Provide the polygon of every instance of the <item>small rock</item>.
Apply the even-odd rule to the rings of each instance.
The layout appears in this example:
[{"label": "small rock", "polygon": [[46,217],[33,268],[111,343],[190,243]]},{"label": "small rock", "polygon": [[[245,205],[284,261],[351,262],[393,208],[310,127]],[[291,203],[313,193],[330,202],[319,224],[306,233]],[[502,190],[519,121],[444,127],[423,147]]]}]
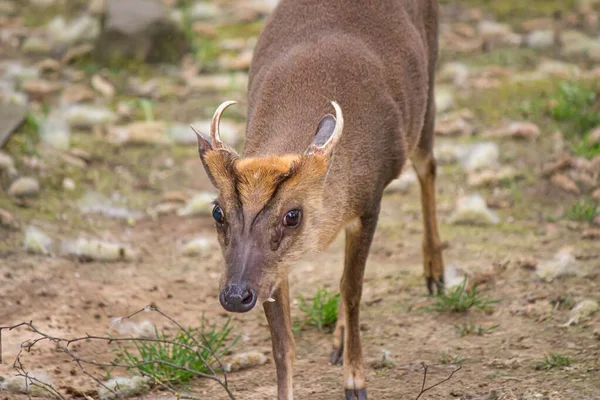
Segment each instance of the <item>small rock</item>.
[{"label": "small rock", "polygon": [[62,186],[64,190],[71,191],[75,190],[76,186],[75,181],[72,179],[67,177],[63,179]]},{"label": "small rock", "polygon": [[181,252],[184,255],[190,256],[201,255],[213,247],[212,240],[202,236],[192,239],[184,244],[183,244]]},{"label": "small rock", "polygon": [[40,185],[37,179],[30,177],[20,177],[11,184],[7,192],[9,196],[20,197],[26,197],[37,196],[40,191]]},{"label": "small rock", "polygon": [[138,338],[156,338],[157,331],[155,325],[150,321],[146,320],[138,323],[131,321],[119,321],[117,324],[115,320],[111,325],[111,328],[116,331],[122,336],[128,336]]},{"label": "small rock", "polygon": [[42,125],[40,134],[42,143],[49,145],[57,149],[66,150],[70,147],[70,128],[68,123],[62,110],[53,110],[49,115],[47,119]]},{"label": "small rock", "polygon": [[572,254],[572,248],[562,248],[554,257],[554,258],[543,263],[537,267],[536,274],[540,279],[550,282],[557,278],[576,275],[579,271],[580,265]]},{"label": "small rock", "polygon": [[0,227],[7,229],[15,230],[19,228],[19,224],[15,217],[10,213],[6,210],[0,208]]},{"label": "small rock", "polygon": [[460,116],[456,115],[445,115],[436,119],[435,128],[435,134],[443,136],[456,136],[471,135],[475,130],[472,124],[464,118]]},{"label": "small rock", "polygon": [[97,74],[92,77],[91,82],[91,86],[105,97],[110,98],[114,96],[116,91],[115,88],[108,80]]},{"label": "small rock", "polygon": [[197,2],[188,10],[190,18],[195,21],[198,20],[202,20],[206,21],[213,20],[221,15],[221,11],[219,7],[215,4],[210,2]]},{"label": "small rock", "polygon": [[97,126],[109,125],[115,122],[117,116],[112,111],[106,108],[97,106],[77,105],[72,105],[65,111],[65,117],[71,127],[84,128],[90,128]]},{"label": "small rock", "polygon": [[395,179],[385,188],[384,193],[393,193],[397,192],[402,193],[406,193],[412,185],[419,181],[416,174],[413,169],[405,169],[397,179]]},{"label": "small rock", "polygon": [[[45,384],[53,388],[53,379],[44,371],[28,371],[28,380],[23,376],[10,376],[5,378],[4,382],[0,382],[0,389],[3,389],[13,393],[21,393],[36,397],[47,397],[48,393]],[[36,383],[33,379],[40,382],[41,383]]]},{"label": "small rock", "polygon": [[61,84],[57,82],[52,82],[45,80],[29,80],[23,83],[23,90],[27,93],[33,96],[38,97],[42,97],[58,91],[62,88]]},{"label": "small rock", "polygon": [[482,134],[482,137],[510,137],[518,139],[526,139],[533,140],[537,138],[540,134],[540,129],[536,124],[529,122],[512,122],[507,128],[503,128],[494,130],[487,131]]},{"label": "small rock", "polygon": [[580,190],[577,185],[570,177],[566,175],[561,173],[557,173],[551,177],[551,181],[554,185],[567,192],[575,194],[580,194]]},{"label": "small rock", "polygon": [[33,36],[28,36],[24,41],[21,48],[24,53],[37,55],[42,54],[47,54],[51,52],[52,48],[51,44],[45,39],[41,37]]},{"label": "small rock", "polygon": [[459,62],[450,62],[443,65],[437,75],[437,79],[441,82],[449,82],[457,86],[462,86],[467,82],[470,72],[469,68],[466,64]]},{"label": "small rock", "polygon": [[99,20],[88,15],[82,15],[81,17],[69,22],[62,16],[57,16],[48,23],[47,28],[47,36],[56,48],[65,48],[82,42],[95,40],[100,33],[101,29]]},{"label": "small rock", "polygon": [[94,100],[96,94],[86,86],[82,84],[73,84],[75,85],[70,85],[64,90],[62,94],[62,98],[65,102],[70,104],[84,102]]},{"label": "small rock", "polygon": [[113,202],[97,192],[88,192],[79,200],[78,205],[80,211],[86,214],[101,214],[106,217],[111,218],[128,220],[141,218],[142,213],[130,210],[124,207],[117,207]]},{"label": "small rock", "polygon": [[453,107],[454,103],[454,96],[450,88],[441,86],[437,86],[435,90],[435,97],[436,111],[439,113],[443,113],[449,110]]},{"label": "small rock", "polygon": [[261,365],[265,364],[267,361],[267,357],[263,353],[256,351],[251,351],[247,352],[235,354],[224,364],[224,371],[229,372],[237,371]]},{"label": "small rock", "polygon": [[149,145],[166,145],[170,144],[170,140],[167,134],[167,127],[165,122],[159,121],[154,121],[150,122],[137,122],[122,126],[118,126],[111,128],[108,138],[109,141],[114,144]]},{"label": "small rock", "polygon": [[17,174],[17,170],[16,170],[13,158],[11,156],[4,152],[0,151],[0,174],[5,173],[11,178],[16,176]]},{"label": "small rock", "polygon": [[500,221],[496,214],[489,210],[485,201],[480,195],[476,194],[474,195],[458,197],[456,208],[454,212],[449,219],[449,223],[454,224],[487,225],[496,224]]},{"label": "small rock", "polygon": [[28,226],[25,231],[24,244],[24,249],[32,253],[42,254],[47,255],[51,255],[51,247],[53,240],[45,233],[38,228],[32,226]]},{"label": "small rock", "polygon": [[471,146],[460,145],[452,143],[441,143],[434,148],[434,154],[437,162],[441,164],[454,164],[460,160],[465,158],[471,149]]},{"label": "small rock", "polygon": [[152,380],[148,377],[135,376],[130,378],[124,377],[118,377],[105,382],[101,385],[98,386],[98,395],[100,400],[108,400],[131,397],[141,395],[150,391],[151,387],[150,384]]},{"label": "small rock", "polygon": [[536,258],[530,257],[528,258],[524,258],[520,259],[517,261],[517,265],[521,268],[531,270],[535,270],[540,262]]},{"label": "small rock", "polygon": [[544,49],[551,48],[554,44],[554,31],[549,29],[544,30],[536,30],[529,33],[526,38],[526,44],[530,47],[536,49]]},{"label": "small rock", "polygon": [[445,286],[449,289],[463,284],[464,282],[466,286],[465,278],[468,282],[468,280],[464,274],[460,274],[454,264],[447,264],[444,270],[444,282]]},{"label": "small rock", "polygon": [[510,25],[489,20],[484,20],[479,22],[478,27],[479,34],[485,39],[508,35],[512,33],[512,29]]},{"label": "small rock", "polygon": [[217,196],[217,194],[213,192],[201,192],[196,195],[182,208],[178,210],[177,215],[182,216],[209,215],[212,210],[211,206],[214,200]]},{"label": "small rock", "polygon": [[497,144],[492,142],[484,142],[474,145],[461,161],[464,168],[468,171],[475,171],[492,166],[497,165],[499,157],[499,149]]},{"label": "small rock", "polygon": [[61,243],[61,253],[64,255],[73,255],[85,260],[112,261],[130,261],[135,259],[137,255],[133,249],[126,245],[107,241],[92,239],[79,238],[73,241],[65,241]]},{"label": "small rock", "polygon": [[568,322],[562,326],[567,326],[576,325],[592,316],[600,309],[600,305],[596,300],[590,299],[585,299],[579,303],[571,310]]},{"label": "small rock", "polygon": [[511,181],[523,175],[512,166],[506,166],[496,170],[486,170],[479,172],[474,173],[468,176],[467,184],[472,187],[478,187],[498,185],[499,183]]}]

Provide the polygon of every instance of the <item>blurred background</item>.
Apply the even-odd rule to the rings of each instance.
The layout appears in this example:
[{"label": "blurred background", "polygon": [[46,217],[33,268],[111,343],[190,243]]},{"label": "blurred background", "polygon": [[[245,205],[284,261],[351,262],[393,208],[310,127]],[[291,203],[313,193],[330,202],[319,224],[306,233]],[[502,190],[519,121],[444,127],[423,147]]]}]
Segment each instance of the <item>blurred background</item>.
[{"label": "blurred background", "polygon": [[[418,393],[421,377],[419,359],[434,365],[464,365],[459,376],[430,396],[478,399],[600,398],[600,384],[590,376],[598,372],[600,235],[600,0],[441,0],[440,4],[439,57],[436,84],[436,154],[439,164],[438,207],[450,288],[477,284],[482,297],[498,302],[484,310],[434,315],[417,311],[435,300],[425,297],[420,253],[422,232],[418,182],[410,166],[388,187],[366,275],[363,335],[371,396],[376,399],[396,399]],[[206,132],[214,109],[224,100],[240,101],[226,112],[220,128],[225,142],[241,151],[244,139],[247,75],[257,37],[278,0],[0,0],[0,326],[31,320],[60,336],[104,331],[122,335],[153,334],[155,326],[169,335],[170,323],[148,317],[149,333],[136,325],[116,333],[108,322],[154,301],[189,326],[197,324],[202,313],[218,323],[227,320],[217,301],[221,257],[212,226],[209,204],[216,196],[198,159],[195,139],[190,124]],[[330,398],[341,393],[341,369],[326,365],[331,336],[316,329],[298,329],[297,376],[299,398]],[[300,262],[291,272],[294,319],[303,322],[315,286],[336,294],[342,265],[343,237],[324,254]],[[39,369],[65,394],[71,386],[96,398],[95,383],[59,361],[61,357],[48,350],[32,353],[29,366]],[[261,312],[233,317],[238,349],[270,354],[269,335]],[[242,398],[259,399],[275,396],[275,377],[273,364],[232,375],[232,385]],[[5,334],[0,375],[10,376],[12,361],[26,332]],[[224,391],[211,381],[196,383],[206,398],[222,398]],[[85,354],[104,357],[107,349],[98,345]]]}]

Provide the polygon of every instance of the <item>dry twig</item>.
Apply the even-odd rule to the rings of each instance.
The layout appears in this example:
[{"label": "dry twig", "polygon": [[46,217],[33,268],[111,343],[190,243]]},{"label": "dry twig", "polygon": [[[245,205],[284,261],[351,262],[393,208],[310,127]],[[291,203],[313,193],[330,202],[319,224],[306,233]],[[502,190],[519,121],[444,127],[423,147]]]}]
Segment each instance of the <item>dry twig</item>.
[{"label": "dry twig", "polygon": [[424,370],[422,386],[420,391],[415,400],[417,400],[426,392],[446,382],[451,379],[454,374],[462,368],[460,365],[452,371],[448,377],[443,380],[436,383],[430,386],[426,387],[425,387],[427,379],[428,366],[423,362],[421,364]]},{"label": "dry twig", "polygon": [[[39,337],[23,342],[12,366],[18,376],[25,378],[25,390],[29,397],[30,387],[35,386],[47,392],[56,398],[62,400],[67,399],[51,385],[31,376],[24,366],[21,359],[24,352],[30,352],[39,342],[47,342],[54,343],[57,350],[68,356],[78,367],[82,373],[119,398],[123,399],[122,395],[108,386],[86,369],[85,364],[105,369],[110,368],[137,369],[140,374],[151,378],[155,384],[170,392],[179,399],[200,400],[194,397],[180,393],[170,385],[141,370],[143,366],[153,364],[163,365],[191,373],[195,376],[214,380],[220,384],[227,393],[231,400],[235,400],[235,397],[228,387],[227,377],[222,364],[212,347],[200,342],[187,330],[181,324],[165,313],[161,311],[154,305],[149,305],[124,317],[114,319],[115,324],[124,320],[129,319],[142,312],[156,312],[175,325],[194,343],[195,347],[165,339],[139,338],[117,338],[85,334],[84,336],[68,339],[50,335],[38,329],[32,322],[23,322],[10,326],[0,326],[0,362],[2,361],[1,336],[3,330],[9,331],[23,327],[28,328]],[[182,348],[192,352],[201,360],[211,373],[208,374],[162,360],[152,360],[131,365],[120,364],[114,361],[104,363],[81,358],[72,351],[71,345],[83,341],[97,341],[104,342],[110,345],[115,342],[150,342],[168,344]],[[222,373],[222,378],[201,354],[198,349],[208,350],[211,355],[217,362]],[[205,342],[205,336],[200,339]]]}]

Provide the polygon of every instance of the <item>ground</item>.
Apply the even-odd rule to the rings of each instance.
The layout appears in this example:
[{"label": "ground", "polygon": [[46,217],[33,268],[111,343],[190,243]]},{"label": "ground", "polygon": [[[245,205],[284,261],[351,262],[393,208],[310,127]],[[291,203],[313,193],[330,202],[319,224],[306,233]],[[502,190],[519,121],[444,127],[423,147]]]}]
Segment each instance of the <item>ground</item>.
[{"label": "ground", "polygon": [[[594,333],[600,322],[600,314],[575,326],[563,327],[574,305],[587,298],[600,300],[600,241],[581,238],[583,230],[593,229],[593,222],[570,221],[565,215],[575,201],[589,196],[567,193],[542,174],[543,167],[557,158],[555,130],[559,127],[545,115],[515,111],[515,103],[537,99],[555,80],[549,77],[535,85],[507,83],[506,77],[531,71],[551,54],[522,48],[497,46],[486,53],[464,52],[443,48],[440,66],[450,60],[484,68],[478,81],[502,75],[499,86],[488,89],[473,84],[467,89],[456,85],[454,107],[473,111],[477,133],[473,136],[437,137],[438,146],[493,141],[500,147],[500,161],[522,172],[524,178],[477,190],[466,186],[467,173],[455,164],[441,163],[437,182],[438,210],[446,264],[480,282],[478,289],[482,297],[498,301],[487,311],[472,309],[463,313],[442,313],[423,310],[435,300],[427,296],[421,261],[422,226],[418,184],[411,185],[407,191],[386,194],[367,266],[361,311],[361,333],[366,366],[369,399],[409,399],[417,397],[424,377],[421,362],[428,364],[430,383],[446,378],[459,364],[461,368],[452,379],[424,394],[421,399],[471,399],[528,398],[600,399],[600,343]],[[78,166],[48,163],[40,171],[23,160],[23,143],[16,136],[28,133],[27,126],[13,135],[5,150],[16,158],[18,168],[41,177],[41,195],[24,203],[3,197],[0,206],[10,211],[20,223],[20,230],[0,229],[0,326],[32,320],[39,329],[60,337],[108,333],[112,318],[126,315],[152,303],[186,326],[198,326],[201,316],[220,324],[228,318],[217,299],[222,259],[217,247],[200,256],[182,256],[179,243],[200,235],[215,238],[211,215],[186,217],[171,214],[137,219],[135,223],[80,212],[76,203],[86,190],[94,189],[108,195],[117,192],[127,199],[127,206],[143,212],[161,202],[167,193],[176,191],[185,196],[211,188],[193,145],[114,147],[90,132],[73,132],[73,143],[93,155],[83,170]],[[317,399],[343,398],[342,367],[328,365],[332,335],[312,329],[296,332],[295,397]],[[127,262],[102,262],[28,253],[22,246],[24,228],[29,225],[40,227],[57,241],[85,234],[129,244],[140,252],[140,258]],[[336,291],[342,270],[344,242],[342,234],[325,253],[304,257],[290,271],[291,298],[313,295],[317,286]],[[57,388],[95,388],[95,384],[66,357],[46,344],[22,357],[27,369],[47,371]],[[478,192],[489,201],[499,196],[509,204],[498,209],[499,225],[456,225],[448,222],[458,196],[465,192]],[[229,375],[230,386],[236,397],[250,400],[276,397],[275,367],[271,359],[266,364]],[[257,350],[271,356],[270,336],[262,310],[258,307],[248,314],[231,316],[235,333],[242,336],[234,351]],[[210,116],[209,108],[227,96],[204,98],[164,99],[156,101],[155,118],[186,121],[190,116]],[[578,274],[546,281],[519,263],[526,258],[545,263],[564,247],[570,247],[578,263]],[[542,134],[535,140],[481,139],[481,132],[526,115],[538,124]],[[0,375],[12,375],[11,364],[21,343],[35,335],[22,329],[2,332]],[[208,380],[194,380],[191,387],[201,399],[226,399],[222,387]],[[95,360],[111,360],[111,353],[105,344],[83,343],[76,352]],[[550,352],[569,356],[572,366],[546,370],[535,368]],[[443,27],[478,24],[454,9],[443,6]],[[468,1],[480,14],[505,21],[512,15],[484,2]],[[459,336],[456,325],[498,326],[484,335]],[[159,327],[174,327],[154,314],[143,314],[134,320],[150,319]],[[74,177],[78,187],[73,193],[62,190],[63,177]],[[556,57],[593,71],[594,61]],[[176,398],[155,389],[142,400]],[[376,366],[386,349],[394,361],[383,368]],[[294,321],[303,319],[296,299],[291,307]],[[19,399],[27,396],[0,391],[0,399]],[[522,19],[551,15],[545,8],[538,15],[528,10]],[[510,21],[517,28],[521,20]]]}]

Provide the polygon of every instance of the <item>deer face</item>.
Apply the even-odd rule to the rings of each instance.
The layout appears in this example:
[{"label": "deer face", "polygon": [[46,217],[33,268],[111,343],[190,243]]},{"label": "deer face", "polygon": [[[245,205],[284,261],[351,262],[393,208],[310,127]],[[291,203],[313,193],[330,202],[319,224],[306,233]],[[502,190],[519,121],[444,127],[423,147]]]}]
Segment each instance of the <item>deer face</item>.
[{"label": "deer face", "polygon": [[319,124],[313,142],[305,153],[280,156],[270,156],[240,159],[234,151],[225,147],[220,140],[218,124],[221,113],[234,102],[226,102],[217,109],[211,127],[211,140],[197,131],[200,158],[211,181],[219,191],[212,213],[225,262],[225,267],[221,282],[220,302],[226,310],[234,312],[246,312],[252,309],[258,301],[267,301],[288,272],[289,265],[305,252],[317,248],[319,227],[326,217],[323,213],[322,200],[323,185],[334,146],[339,140],[343,126],[342,112],[337,103],[333,103],[337,119],[330,115],[325,116]]}]

